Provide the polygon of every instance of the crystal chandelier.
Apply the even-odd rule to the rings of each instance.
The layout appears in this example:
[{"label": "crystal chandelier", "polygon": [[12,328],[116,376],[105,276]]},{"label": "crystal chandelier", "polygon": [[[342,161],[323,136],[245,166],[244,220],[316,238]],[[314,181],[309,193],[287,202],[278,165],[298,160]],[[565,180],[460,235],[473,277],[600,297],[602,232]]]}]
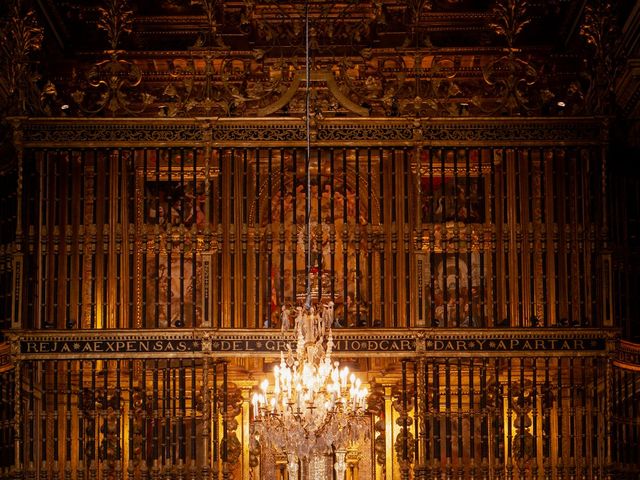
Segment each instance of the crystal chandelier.
[{"label": "crystal chandelier", "polygon": [[[268,379],[264,379],[251,398],[255,436],[278,452],[287,454],[290,479],[298,478],[298,461],[307,462],[314,455],[323,455],[335,450],[336,460],[334,467],[339,479],[343,479],[346,467],[344,454],[347,446],[367,433],[367,425],[365,421],[367,390],[358,378],[345,367],[340,369],[338,361],[332,360],[333,340],[331,327],[334,319],[334,305],[332,301],[314,303],[312,299],[312,285],[317,280],[311,272],[311,195],[306,194],[307,288],[304,304],[292,309],[282,305],[281,326],[284,335],[290,338],[290,319],[294,319],[294,340],[287,345],[286,351],[280,351],[280,363],[274,367],[274,381],[271,387]],[[309,16],[307,2],[305,2],[306,72],[306,158],[307,192],[311,192],[310,105]]]},{"label": "crystal chandelier", "polygon": [[289,344],[287,353],[281,352],[280,363],[274,367],[274,383],[271,389],[267,379],[263,380],[258,391],[251,396],[255,433],[278,451],[303,459],[308,459],[312,454],[330,452],[333,448],[342,449],[362,435],[367,428],[364,419],[368,391],[354,373],[349,373],[348,367],[339,368],[339,362],[331,360],[333,341],[330,327],[332,320],[332,307],[330,302],[322,306],[322,311],[308,304],[297,309],[294,329],[297,339],[295,352]]}]

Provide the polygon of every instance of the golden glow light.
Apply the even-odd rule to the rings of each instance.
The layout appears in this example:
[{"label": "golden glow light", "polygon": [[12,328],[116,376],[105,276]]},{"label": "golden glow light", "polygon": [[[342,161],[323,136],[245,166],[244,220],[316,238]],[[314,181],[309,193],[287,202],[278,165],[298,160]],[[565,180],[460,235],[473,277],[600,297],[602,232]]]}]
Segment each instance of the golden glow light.
[{"label": "golden glow light", "polygon": [[261,382],[259,388],[251,397],[255,434],[282,452],[295,455],[299,458],[308,458],[310,454],[330,451],[332,447],[343,447],[360,437],[366,428],[364,417],[368,392],[359,378],[346,367],[340,368],[338,361],[332,361],[333,340],[330,326],[332,322],[332,310],[324,306],[322,315],[312,307],[298,310],[294,331],[297,337],[295,353],[289,345],[287,354],[281,352],[280,364],[274,367],[274,380],[272,386],[267,378]]}]

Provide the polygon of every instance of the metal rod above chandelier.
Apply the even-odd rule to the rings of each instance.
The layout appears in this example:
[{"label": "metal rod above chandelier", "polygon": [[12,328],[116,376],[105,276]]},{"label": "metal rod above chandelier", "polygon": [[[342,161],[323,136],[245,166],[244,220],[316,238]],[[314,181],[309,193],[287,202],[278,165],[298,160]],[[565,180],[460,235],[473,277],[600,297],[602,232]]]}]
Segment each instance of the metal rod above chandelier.
[{"label": "metal rod above chandelier", "polygon": [[368,391],[354,373],[350,373],[348,367],[340,368],[339,362],[332,359],[333,342],[332,327],[334,320],[334,305],[332,300],[324,303],[313,287],[317,280],[312,274],[311,217],[311,192],[310,80],[309,6],[307,0],[304,5],[305,35],[306,98],[305,103],[306,148],[305,163],[307,187],[306,204],[306,292],[304,303],[293,308],[281,305],[281,328],[285,337],[291,339],[290,324],[293,319],[294,340],[287,345],[287,350],[280,353],[280,364],[274,367],[274,381],[271,387],[268,379],[263,380],[252,396],[252,412],[255,437],[265,446],[270,446],[280,453],[287,454],[289,478],[297,480],[299,463],[307,464],[312,455],[324,455],[335,452],[334,468],[338,479],[343,480],[346,469],[345,456],[347,447],[367,433],[366,412]]}]

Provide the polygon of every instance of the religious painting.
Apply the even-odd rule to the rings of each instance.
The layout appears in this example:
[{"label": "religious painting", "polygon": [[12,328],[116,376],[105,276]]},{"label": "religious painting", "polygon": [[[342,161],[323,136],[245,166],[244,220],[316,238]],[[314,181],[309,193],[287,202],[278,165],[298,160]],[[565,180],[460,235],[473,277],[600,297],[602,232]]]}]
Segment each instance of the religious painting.
[{"label": "religious painting", "polygon": [[435,253],[418,255],[418,326],[443,327],[447,328],[458,327],[482,327],[485,316],[484,311],[486,302],[482,295],[484,290],[481,280],[485,276],[481,274],[481,253]]},{"label": "religious painting", "polygon": [[362,195],[358,199],[355,191],[368,192],[367,187],[363,178],[348,168],[337,167],[332,171],[312,165],[313,175],[308,180],[304,172],[292,165],[291,158],[287,158],[281,180],[276,180],[277,190],[262,201],[261,223],[266,227],[270,222],[273,228],[283,231],[281,249],[272,256],[267,266],[270,297],[270,313],[263,323],[265,327],[277,327],[280,323],[281,308],[283,304],[292,307],[305,301],[309,279],[312,299],[332,300],[335,305],[334,327],[348,327],[367,326],[370,305],[366,282],[368,263],[365,255],[358,253],[367,251],[364,244],[356,245],[365,241],[364,229],[371,214],[368,209],[374,207],[372,197]]},{"label": "religious painting", "polygon": [[170,181],[166,180],[162,181],[153,179],[145,181],[145,223],[159,225],[164,228],[168,225],[176,226],[183,225],[189,229],[195,224],[198,231],[202,230],[206,224],[205,215],[205,194],[203,181],[190,182]]},{"label": "religious painting", "polygon": [[146,269],[147,286],[146,295],[147,319],[154,319],[156,328],[181,327],[190,327],[202,325],[202,304],[203,292],[202,283],[203,263],[200,256],[186,255],[178,253],[171,254],[159,254],[154,260],[147,262]]},{"label": "religious painting", "polygon": [[434,149],[422,151],[419,161],[414,163],[413,168],[419,172],[418,183],[418,201],[422,223],[444,223],[448,222],[471,223],[481,223],[485,221],[485,181],[491,170],[491,164],[479,149]]},{"label": "religious painting", "polygon": [[446,222],[479,223],[484,222],[484,190],[482,177],[422,176],[420,180],[420,202],[422,223],[442,223]]},{"label": "religious painting", "polygon": [[[143,270],[143,300],[146,326],[158,328],[181,327],[195,327],[203,324],[203,255],[198,251],[196,239],[192,234],[202,232],[208,224],[205,214],[207,199],[205,181],[202,170],[194,165],[196,153],[178,151],[172,152],[154,151],[147,153],[146,158],[137,158],[138,178],[137,201],[142,202],[141,229],[147,232]],[[183,237],[179,248],[173,248],[170,239],[171,232],[179,232]]]}]

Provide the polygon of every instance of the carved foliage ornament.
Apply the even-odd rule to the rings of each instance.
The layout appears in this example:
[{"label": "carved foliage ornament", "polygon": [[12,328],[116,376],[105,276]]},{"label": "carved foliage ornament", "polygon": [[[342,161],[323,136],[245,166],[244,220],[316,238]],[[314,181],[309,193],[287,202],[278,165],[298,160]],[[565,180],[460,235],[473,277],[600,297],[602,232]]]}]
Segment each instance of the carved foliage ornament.
[{"label": "carved foliage ornament", "polygon": [[587,93],[588,101],[594,113],[601,114],[606,114],[611,112],[615,102],[614,81],[622,64],[620,44],[622,36],[616,24],[616,14],[611,2],[604,0],[594,0],[585,5],[585,15],[580,28],[580,34],[592,51],[592,56],[589,61],[591,80],[590,89]]},{"label": "carved foliage ornament", "polygon": [[527,88],[537,83],[538,71],[526,60],[519,55],[519,50],[514,47],[516,39],[530,21],[527,15],[527,0],[498,0],[493,10],[495,20],[489,25],[497,36],[505,38],[507,45],[506,54],[491,62],[483,68],[483,77],[486,84],[493,88],[493,96],[495,100],[475,97],[473,102],[487,113],[501,113],[505,112],[511,115],[517,113],[525,113],[530,110]]},{"label": "carved foliage ornament", "polygon": [[304,46],[305,20],[309,19],[309,46],[312,51],[330,51],[333,44],[343,42],[359,42],[368,37],[373,27],[382,16],[382,3],[378,0],[347,0],[340,3],[319,1],[295,2],[286,5],[276,0],[257,1],[253,0],[244,0],[245,10],[242,19],[243,24],[254,29],[262,38],[277,45]]},{"label": "carved foliage ornament", "polygon": [[122,52],[117,50],[122,36],[132,31],[132,20],[133,12],[128,7],[127,0],[107,0],[106,8],[99,8],[98,28],[106,32],[110,48],[108,59],[96,63],[85,73],[86,85],[82,85],[71,95],[84,113],[93,114],[106,111],[114,116],[118,113],[133,114],[142,113],[155,99],[148,94],[136,92],[135,88],[140,85],[142,78],[142,71],[138,66],[128,61],[118,58]]},{"label": "carved foliage ornament", "polygon": [[31,113],[37,106],[39,98],[36,82],[39,78],[33,67],[33,54],[41,49],[43,37],[43,29],[38,24],[35,14],[32,9],[24,10],[21,0],[13,0],[9,5],[7,18],[3,19],[0,25],[0,110],[5,114],[12,114]]}]

